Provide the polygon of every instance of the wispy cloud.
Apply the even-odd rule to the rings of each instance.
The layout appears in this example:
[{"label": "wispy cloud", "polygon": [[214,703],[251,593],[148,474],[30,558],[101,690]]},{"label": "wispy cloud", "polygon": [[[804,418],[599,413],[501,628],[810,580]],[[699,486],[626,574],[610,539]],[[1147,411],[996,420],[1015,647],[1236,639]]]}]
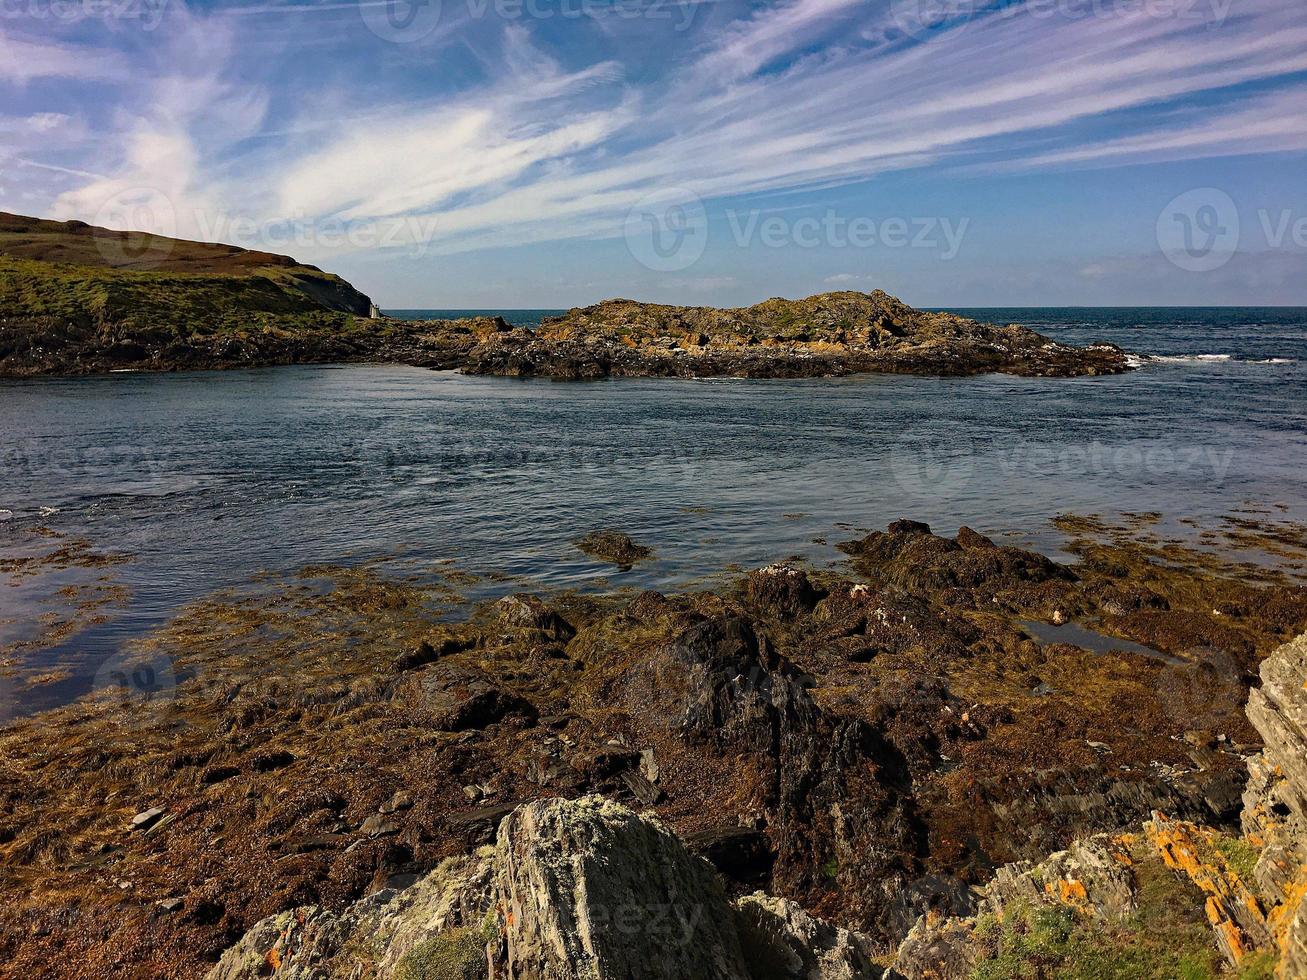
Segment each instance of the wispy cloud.
[{"label": "wispy cloud", "polygon": [[[1145,5],[1083,18],[992,11],[918,41],[902,37],[886,5],[844,0],[795,0],[759,9],[718,8],[690,37],[640,23],[623,34],[567,26],[592,43],[570,44],[545,21],[467,20],[467,10],[453,11],[441,30],[468,30],[427,47],[382,46],[377,61],[356,62],[348,88],[321,57],[295,63],[293,48],[275,83],[248,53],[256,22],[296,19],[315,5],[258,5],[212,13],[169,16],[167,42],[150,53],[132,104],[118,105],[90,170],[111,175],[66,189],[53,205],[61,215],[91,217],[101,201],[132,187],[155,186],[182,210],[363,223],[412,216],[437,235],[431,250],[442,253],[619,233],[627,210],[650,191],[682,185],[707,200],[840,184],[913,168],[1047,169],[1307,149],[1304,85],[1293,76],[1307,70],[1307,25],[1295,5],[1278,0],[1243,0],[1220,25],[1186,16],[1151,16]],[[78,70],[71,48],[49,46],[21,75]],[[82,71],[118,73],[122,60],[111,51]],[[634,68],[638,42],[664,56]],[[349,17],[349,5],[329,3],[321,10]],[[283,25],[279,38],[292,45],[294,33]]]}]

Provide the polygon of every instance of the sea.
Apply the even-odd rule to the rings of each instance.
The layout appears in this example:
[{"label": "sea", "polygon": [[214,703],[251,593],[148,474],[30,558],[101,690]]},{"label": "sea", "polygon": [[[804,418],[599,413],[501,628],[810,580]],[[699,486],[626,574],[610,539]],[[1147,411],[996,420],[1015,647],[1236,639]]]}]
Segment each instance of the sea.
[{"label": "sea", "polygon": [[[406,367],[355,365],[0,381],[0,718],[63,703],[93,689],[106,664],[184,605],[216,590],[320,563],[364,563],[419,577],[453,567],[489,577],[469,589],[474,599],[509,590],[683,588],[783,558],[831,566],[843,558],[834,545],[901,518],[919,519],[948,534],[963,526],[1070,561],[1052,518],[1060,514],[1160,514],[1175,533],[1200,534],[1233,514],[1287,522],[1307,519],[1307,308],[1125,309],[958,309],[985,321],[1021,323],[1066,343],[1109,341],[1133,352],[1138,369],[1120,376],[1077,379],[868,377],[800,380],[632,379],[574,382],[477,377]],[[656,549],[656,558],[624,571],[590,559],[572,545],[579,534],[615,528]],[[75,588],[112,585],[111,598],[51,642]],[[496,313],[530,326],[556,310],[389,310],[416,318]],[[121,557],[121,563],[87,568],[77,549]],[[71,546],[67,560],[26,561]],[[50,674],[41,685],[26,682],[33,670]]]}]

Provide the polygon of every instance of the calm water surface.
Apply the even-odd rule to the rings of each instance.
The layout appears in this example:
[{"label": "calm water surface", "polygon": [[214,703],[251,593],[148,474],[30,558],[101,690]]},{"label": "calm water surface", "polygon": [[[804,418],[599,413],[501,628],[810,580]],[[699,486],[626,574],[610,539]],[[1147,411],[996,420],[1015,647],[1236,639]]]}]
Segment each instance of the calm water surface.
[{"label": "calm water surface", "polygon": [[[746,567],[797,554],[820,564],[839,560],[832,544],[899,517],[913,517],[950,533],[962,524],[1055,553],[1060,540],[1048,522],[1056,513],[1148,511],[1209,521],[1251,504],[1278,516],[1307,519],[1307,310],[978,310],[983,319],[1023,322],[1068,342],[1109,339],[1133,350],[1162,355],[1128,376],[1072,380],[876,377],[804,381],[636,380],[566,383],[470,377],[403,367],[347,366],[0,382],[0,557],[32,553],[38,526],[88,538],[96,547],[132,553],[134,560],[105,571],[130,594],[104,612],[109,620],[20,662],[24,668],[59,663],[74,676],[11,695],[11,712],[52,704],[86,691],[99,664],[187,601],[265,569],[290,571],[312,562],[360,561],[386,554],[419,573],[451,558],[462,568],[526,576],[543,587],[649,586],[671,588],[735,562]],[[35,635],[55,589],[89,574],[76,570],[0,582],[0,646]],[[616,527],[657,548],[658,559],[621,573],[581,556],[569,543],[587,529]],[[509,319],[536,323],[543,311],[508,311]]]}]

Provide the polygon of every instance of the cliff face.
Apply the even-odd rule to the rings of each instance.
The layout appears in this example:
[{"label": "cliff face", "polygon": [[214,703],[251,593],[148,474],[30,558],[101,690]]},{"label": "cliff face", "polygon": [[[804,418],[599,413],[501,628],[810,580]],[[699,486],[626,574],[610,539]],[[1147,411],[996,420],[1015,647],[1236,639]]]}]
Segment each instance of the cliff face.
[{"label": "cliff face", "polygon": [[510,329],[500,318],[418,322],[373,317],[372,301],[343,279],[285,256],[229,246],[113,231],[74,222],[55,222],[0,213],[0,377],[51,374],[85,374],[121,370],[190,370],[282,364],[379,361],[437,368],[457,368],[471,349]]},{"label": "cliff face", "polygon": [[1264,739],[1264,750],[1250,761],[1250,780],[1244,796],[1243,828],[1248,838],[1263,848],[1252,874],[1271,910],[1266,918],[1281,956],[1281,977],[1307,977],[1307,634],[1279,648],[1261,667],[1262,687],[1251,692],[1247,715]]}]

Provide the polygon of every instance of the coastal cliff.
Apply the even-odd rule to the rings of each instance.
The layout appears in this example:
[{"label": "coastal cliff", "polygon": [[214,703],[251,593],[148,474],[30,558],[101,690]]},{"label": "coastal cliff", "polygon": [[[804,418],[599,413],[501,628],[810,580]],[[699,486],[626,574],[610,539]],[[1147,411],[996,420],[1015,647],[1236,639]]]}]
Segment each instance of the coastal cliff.
[{"label": "coastal cliff", "polygon": [[826,376],[866,372],[957,375],[997,372],[1034,376],[1075,376],[1119,373],[1129,368],[1124,352],[1109,344],[1080,348],[1060,344],[1018,325],[995,326],[948,314],[918,312],[883,292],[836,292],[796,300],[774,299],[740,310],[664,306],[615,299],[549,319],[538,329],[514,328],[498,317],[416,321],[380,316],[369,298],[340,278],[282,255],[0,213],[0,376],[212,369],[302,363],[374,362],[463,370],[467,373],[576,379],[621,376],[682,377],[730,376],[762,378]]}]

